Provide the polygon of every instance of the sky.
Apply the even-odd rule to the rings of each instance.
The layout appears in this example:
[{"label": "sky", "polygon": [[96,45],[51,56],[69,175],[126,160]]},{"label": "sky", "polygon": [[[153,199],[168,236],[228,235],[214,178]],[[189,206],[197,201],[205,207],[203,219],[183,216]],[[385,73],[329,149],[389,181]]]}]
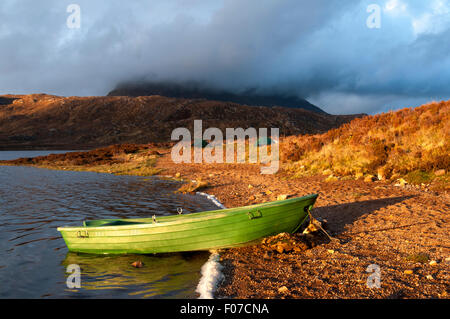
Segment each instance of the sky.
[{"label": "sky", "polygon": [[[237,92],[250,89],[266,92],[302,96],[331,114],[369,113],[373,114],[450,98],[450,0],[348,0],[137,0],[126,2],[119,0],[0,0],[0,94],[44,93],[67,96],[105,95],[120,82],[139,79],[156,81],[195,82],[209,87],[230,90]],[[73,4],[79,7],[79,19],[73,17],[77,12],[67,8]]]}]

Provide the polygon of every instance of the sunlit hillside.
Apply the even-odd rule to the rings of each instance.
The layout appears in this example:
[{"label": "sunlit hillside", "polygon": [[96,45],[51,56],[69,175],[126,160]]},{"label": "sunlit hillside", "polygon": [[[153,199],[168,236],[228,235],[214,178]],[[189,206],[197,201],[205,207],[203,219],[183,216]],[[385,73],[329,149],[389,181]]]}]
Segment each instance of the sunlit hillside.
[{"label": "sunlit hillside", "polygon": [[327,175],[331,178],[346,176],[397,180],[402,177],[411,183],[425,183],[437,177],[443,181],[448,180],[448,170],[450,166],[450,101],[433,103],[414,108],[407,108],[397,111],[359,118],[321,135],[292,136],[284,139],[281,148],[281,160],[288,162],[287,170],[298,176],[317,174]]}]

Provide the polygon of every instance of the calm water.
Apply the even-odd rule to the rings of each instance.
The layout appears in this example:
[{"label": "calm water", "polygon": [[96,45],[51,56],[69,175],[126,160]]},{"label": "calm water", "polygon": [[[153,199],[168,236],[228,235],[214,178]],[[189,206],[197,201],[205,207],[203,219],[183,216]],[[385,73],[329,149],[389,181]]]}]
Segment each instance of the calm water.
[{"label": "calm water", "polygon": [[[133,255],[103,256],[69,253],[56,227],[65,225],[78,226],[86,219],[150,217],[154,215],[176,214],[177,207],[182,207],[185,213],[216,209],[214,205],[203,197],[172,193],[179,186],[175,182],[149,178],[82,172],[57,171],[27,167],[0,166],[0,298],[197,298],[195,290],[200,278],[200,269],[209,257],[209,253],[193,253],[158,255]],[[71,290],[66,287],[66,267],[70,264],[78,264],[81,268],[81,289]],[[45,155],[57,151],[0,151],[0,160]],[[131,263],[140,259],[144,264],[143,268],[133,268]]]}]

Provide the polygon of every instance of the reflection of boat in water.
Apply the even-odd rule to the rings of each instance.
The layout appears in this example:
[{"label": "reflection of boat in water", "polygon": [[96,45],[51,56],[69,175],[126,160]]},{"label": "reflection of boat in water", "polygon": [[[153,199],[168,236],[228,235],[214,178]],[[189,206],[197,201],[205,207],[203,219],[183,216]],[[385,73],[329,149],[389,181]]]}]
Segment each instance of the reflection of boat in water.
[{"label": "reflection of boat in water", "polygon": [[101,254],[142,253],[160,253],[204,250],[233,247],[254,241],[260,238],[284,232],[293,232],[297,230],[307,217],[307,210],[312,208],[318,195],[314,194],[308,196],[243,207],[189,214],[135,219],[114,219],[85,221],[83,227],[58,227],[70,251]]},{"label": "reflection of boat in water", "polygon": [[[196,298],[195,289],[201,277],[200,270],[202,266],[208,259],[209,253],[205,252],[166,254],[156,256],[148,255],[95,255],[69,252],[61,264],[65,267],[71,264],[76,264],[80,266],[81,272],[82,289],[90,290],[89,297],[95,297],[98,290],[98,297],[105,297],[105,290],[114,290],[114,297],[119,297],[168,298]],[[131,265],[136,259],[144,262],[144,267],[136,268]],[[123,295],[117,291],[123,290]]]}]

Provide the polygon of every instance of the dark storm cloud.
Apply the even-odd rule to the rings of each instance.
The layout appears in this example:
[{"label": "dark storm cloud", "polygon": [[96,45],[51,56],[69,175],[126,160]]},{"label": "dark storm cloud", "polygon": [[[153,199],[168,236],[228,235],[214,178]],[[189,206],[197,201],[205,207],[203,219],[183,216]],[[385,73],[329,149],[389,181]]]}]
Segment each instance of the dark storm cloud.
[{"label": "dark storm cloud", "polygon": [[[2,0],[0,7],[0,93],[27,93],[44,92],[63,95],[104,95],[120,81],[146,78],[154,80],[195,81],[209,86],[239,91],[250,88],[296,94],[308,98],[329,112],[336,113],[372,112],[423,103],[431,99],[441,99],[450,97],[448,85],[450,78],[449,1],[433,0],[425,2],[393,0],[385,1],[285,0],[244,1],[240,0],[218,1],[185,0],[171,1],[134,1],[127,5],[122,1],[60,1]],[[370,29],[366,26],[367,6],[372,3],[378,3],[382,9],[381,29]],[[81,6],[81,29],[70,29],[66,26],[67,6],[75,2]]]}]

